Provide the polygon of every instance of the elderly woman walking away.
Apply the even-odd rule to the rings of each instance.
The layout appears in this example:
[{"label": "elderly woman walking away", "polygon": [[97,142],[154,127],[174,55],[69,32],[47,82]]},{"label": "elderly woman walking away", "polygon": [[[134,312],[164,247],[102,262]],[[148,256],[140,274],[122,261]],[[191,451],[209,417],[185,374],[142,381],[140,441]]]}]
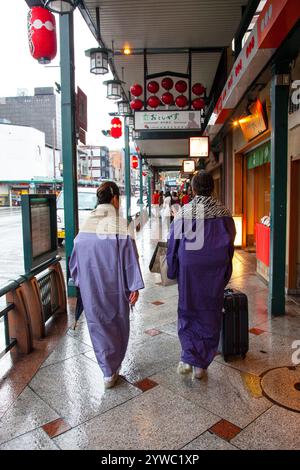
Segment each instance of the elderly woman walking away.
[{"label": "elderly woman walking away", "polygon": [[183,206],[171,225],[167,251],[168,277],[172,279],[178,278],[179,299],[178,308],[178,333],[182,348],[181,359],[177,369],[179,373],[187,373],[193,371],[193,377],[200,379],[214,358],[217,351],[220,336],[224,290],[232,274],[232,259],[234,251],[235,225],[230,213],[221,203],[212,197],[214,186],[213,177],[204,171],[199,171],[192,180],[192,186],[194,198],[190,203]]},{"label": "elderly woman walking away", "polygon": [[80,288],[81,295],[89,331],[97,360],[104,376],[104,382],[105,388],[110,388],[115,385],[120,367],[126,352],[129,336],[129,308],[136,303],[139,294],[138,290],[144,288],[135,242],[128,229],[126,220],[119,216],[119,187],[113,182],[104,182],[97,190],[98,206],[91,213],[76,238],[70,261],[70,272],[76,286]]}]

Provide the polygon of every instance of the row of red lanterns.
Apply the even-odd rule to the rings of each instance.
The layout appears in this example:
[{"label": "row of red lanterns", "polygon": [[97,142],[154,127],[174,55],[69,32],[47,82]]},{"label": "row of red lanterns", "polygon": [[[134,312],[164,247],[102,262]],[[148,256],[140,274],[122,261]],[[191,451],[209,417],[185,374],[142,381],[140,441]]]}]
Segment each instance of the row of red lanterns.
[{"label": "row of red lanterns", "polygon": [[[165,105],[169,106],[174,104],[179,108],[184,108],[188,106],[188,100],[185,95],[181,95],[177,96],[175,100],[173,95],[169,92],[165,92],[161,97],[161,99],[155,95],[150,96],[147,100],[147,106],[154,109],[158,108],[160,106]],[[195,98],[192,102],[192,106],[195,110],[199,110],[204,109],[205,105],[205,100],[202,98]],[[130,102],[131,109],[135,111],[139,111],[143,108],[144,104],[142,100],[137,98]]]},{"label": "row of red lanterns", "polygon": [[[178,80],[175,84],[175,88],[177,92],[182,93],[174,99],[173,94],[169,90],[173,89],[174,83],[170,77],[165,77],[161,82],[161,87],[168,91],[162,94],[161,98],[155,95],[159,90],[160,86],[157,81],[150,81],[147,85],[148,92],[153,93],[147,100],[147,106],[151,108],[155,109],[163,105],[169,106],[174,104],[181,109],[188,106],[188,100],[186,96],[182,94],[187,91],[187,83],[183,80]],[[196,110],[202,110],[205,106],[205,100],[199,97],[205,93],[205,87],[200,83],[193,84],[192,90],[193,94],[197,96],[192,102],[192,107]],[[131,110],[138,111],[142,109],[144,104],[142,100],[138,98],[143,92],[143,87],[139,84],[135,83],[130,89],[131,94],[135,97],[130,104]]]},{"label": "row of red lanterns", "polygon": [[[197,96],[201,96],[201,95],[205,94],[205,87],[200,83],[195,83],[192,87],[192,93]],[[157,81],[150,81],[147,85],[147,89],[149,93],[156,94],[159,90],[160,86]],[[131,94],[135,97],[139,97],[143,92],[143,87],[139,84],[135,83],[130,89]],[[175,83],[175,88],[178,93],[185,93],[187,89],[187,84],[184,80],[180,80]],[[174,85],[173,80],[169,77],[167,77],[162,80],[161,85],[164,89],[168,91],[172,89]]]}]

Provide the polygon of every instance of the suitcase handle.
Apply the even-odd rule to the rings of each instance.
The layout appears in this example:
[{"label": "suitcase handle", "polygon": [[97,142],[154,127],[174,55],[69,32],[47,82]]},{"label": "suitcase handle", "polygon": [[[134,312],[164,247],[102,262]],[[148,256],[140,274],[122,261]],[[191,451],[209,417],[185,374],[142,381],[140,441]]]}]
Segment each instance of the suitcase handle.
[{"label": "suitcase handle", "polygon": [[234,290],[230,288],[228,288],[224,290],[224,295],[227,295],[235,293],[234,292]]}]

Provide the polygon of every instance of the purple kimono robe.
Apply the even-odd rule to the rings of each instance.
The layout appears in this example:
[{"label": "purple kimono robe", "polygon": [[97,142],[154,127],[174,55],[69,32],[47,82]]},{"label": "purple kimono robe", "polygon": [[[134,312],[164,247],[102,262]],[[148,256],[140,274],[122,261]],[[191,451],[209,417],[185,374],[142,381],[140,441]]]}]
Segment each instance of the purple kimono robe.
[{"label": "purple kimono robe", "polygon": [[[193,366],[206,369],[215,357],[219,343],[224,295],[224,289],[230,279],[232,272],[232,259],[234,250],[235,226],[232,218],[227,210],[211,197],[198,197],[188,205],[184,206],[190,214],[193,204],[201,202],[204,204],[204,220],[198,225],[197,230],[204,230],[203,246],[199,249],[190,250],[186,248],[191,239],[186,237],[183,231],[183,225],[182,218],[177,217],[171,225],[167,252],[168,276],[171,280],[177,278],[179,294],[178,311],[178,333],[182,349],[181,360]],[[192,217],[191,224],[194,233],[196,230],[196,221]],[[178,239],[174,234],[182,232],[182,238]]]},{"label": "purple kimono robe", "polygon": [[[105,377],[110,377],[117,372],[125,356],[129,337],[129,293],[141,289],[144,285],[140,269],[135,242],[129,234],[123,233],[117,235],[110,218],[98,216],[99,211],[106,205],[98,206],[75,239],[73,251],[70,260],[70,272],[76,286],[80,287],[85,314],[92,343],[98,363]],[[97,216],[100,222],[97,222]]]}]

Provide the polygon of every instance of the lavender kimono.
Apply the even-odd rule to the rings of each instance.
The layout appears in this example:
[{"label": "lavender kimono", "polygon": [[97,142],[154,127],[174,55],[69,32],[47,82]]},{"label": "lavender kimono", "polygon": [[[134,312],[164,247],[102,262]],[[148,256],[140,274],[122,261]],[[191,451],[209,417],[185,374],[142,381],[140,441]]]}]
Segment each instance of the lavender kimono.
[{"label": "lavender kimono", "polygon": [[70,272],[76,286],[80,287],[81,295],[90,335],[98,363],[105,377],[111,377],[120,367],[126,352],[129,336],[129,296],[131,292],[141,289],[144,285],[139,265],[137,252],[134,240],[128,231],[126,220],[116,217],[115,208],[110,204],[104,204],[98,206],[92,213],[75,239],[74,248],[70,260]]},{"label": "lavender kimono", "polygon": [[[167,251],[168,275],[169,279],[178,279],[179,298],[178,309],[178,333],[182,349],[181,360],[190,365],[206,369],[212,361],[217,351],[220,335],[224,290],[232,274],[232,259],[234,250],[235,226],[229,211],[212,197],[197,196],[192,202],[184,206],[171,225]],[[196,231],[201,243],[201,229],[203,236],[203,243],[191,250],[191,233]],[[184,220],[189,220],[191,230],[187,237]]]}]

